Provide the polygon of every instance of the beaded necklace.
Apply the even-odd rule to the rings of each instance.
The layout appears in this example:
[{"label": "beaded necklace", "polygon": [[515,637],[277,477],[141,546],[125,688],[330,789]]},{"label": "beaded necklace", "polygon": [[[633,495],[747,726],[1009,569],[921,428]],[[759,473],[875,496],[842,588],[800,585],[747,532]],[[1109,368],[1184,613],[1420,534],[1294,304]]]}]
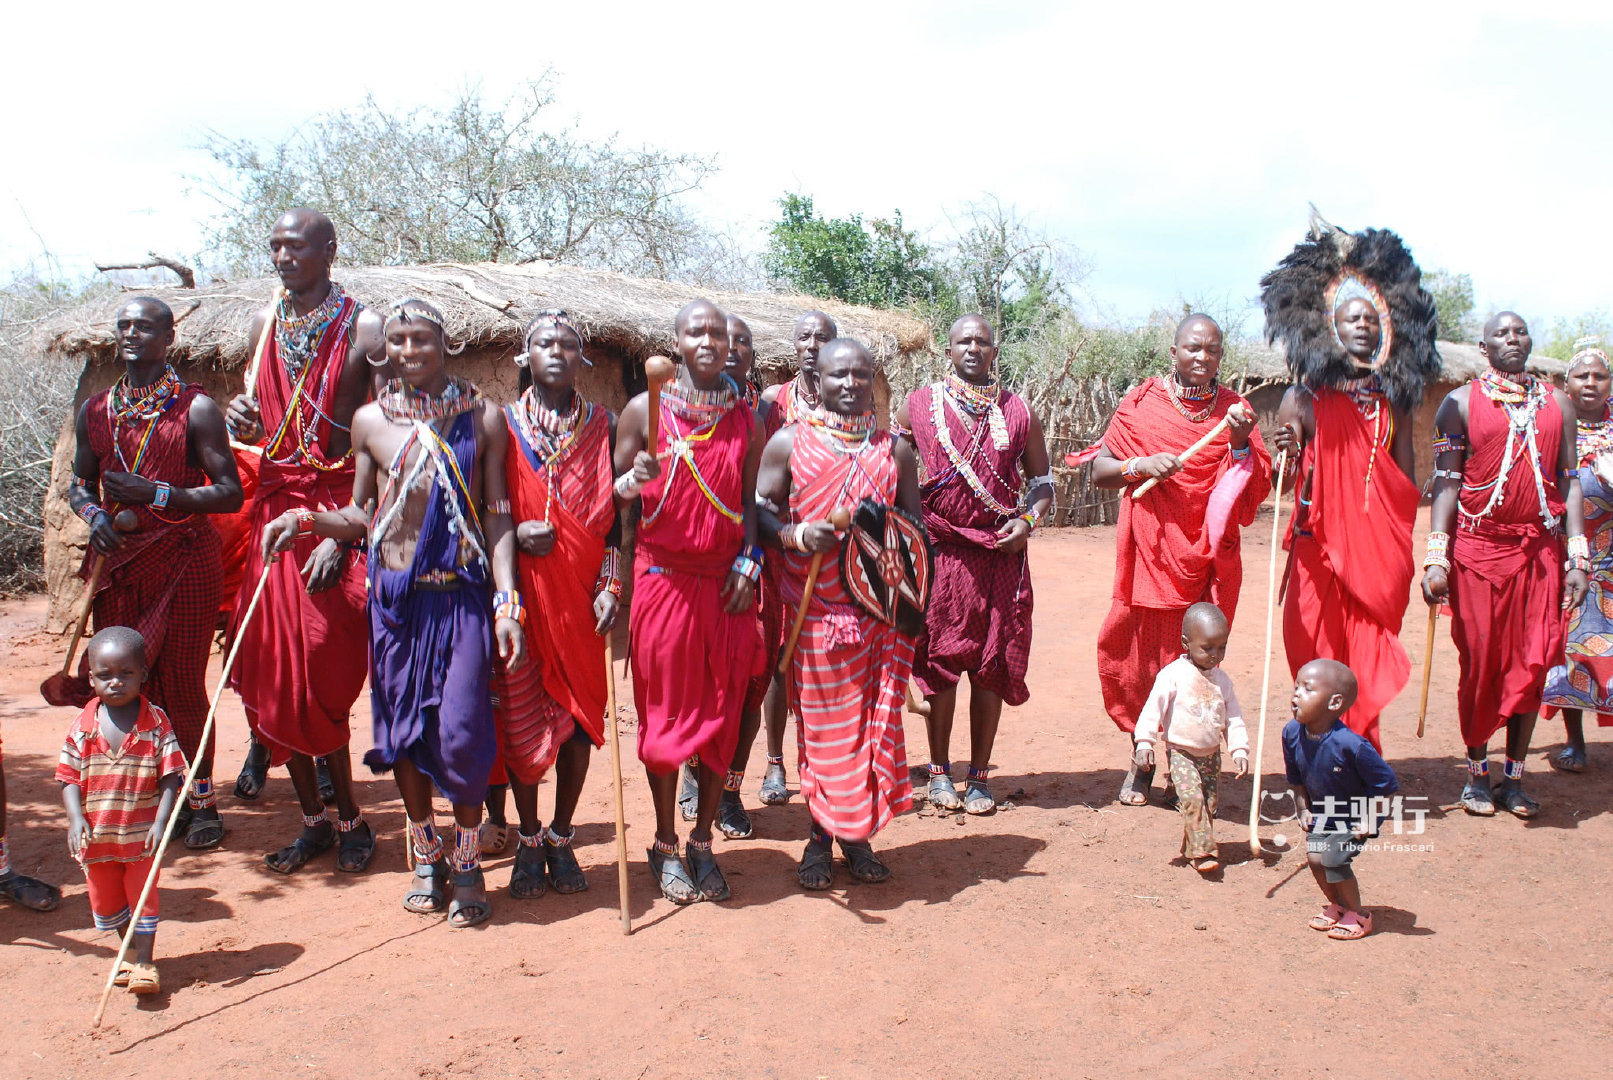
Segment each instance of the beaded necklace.
[{"label": "beaded necklace", "polygon": [[1537,442],[1537,416],[1549,393],[1541,382],[1528,375],[1517,381],[1492,368],[1482,374],[1478,381],[1481,392],[1505,411],[1509,424],[1502,462],[1495,479],[1487,484],[1464,484],[1464,490],[1481,491],[1490,490],[1486,505],[1478,513],[1470,513],[1458,505],[1464,523],[1475,523],[1491,515],[1505,494],[1506,483],[1518,452],[1527,448],[1529,462],[1533,470],[1541,517],[1547,529],[1555,528],[1560,518],[1550,512]]},{"label": "beaded necklace", "polygon": [[1375,466],[1376,457],[1381,447],[1387,446],[1392,442],[1394,426],[1393,413],[1387,402],[1387,394],[1378,375],[1374,373],[1361,379],[1344,381],[1337,388],[1350,397],[1363,417],[1372,423],[1371,449],[1365,477],[1365,489],[1369,493]]},{"label": "beaded necklace", "polygon": [[880,486],[863,465],[861,455],[871,444],[876,428],[875,416],[872,410],[852,416],[835,413],[820,406],[802,418],[808,425],[825,436],[821,441],[835,452],[846,455],[851,459],[851,466],[847,471],[839,493],[835,500],[835,505],[843,505],[854,476],[860,473],[867,481],[871,490],[877,492]]},{"label": "beaded necklace", "polygon": [[1594,421],[1578,420],[1576,449],[1580,466],[1590,465],[1603,455],[1613,450],[1613,415],[1608,406],[1604,406],[1602,418]]},{"label": "beaded necklace", "polygon": [[341,312],[346,295],[338,283],[332,282],[326,298],[316,307],[303,315],[296,315],[291,308],[289,295],[282,297],[277,312],[275,329],[278,354],[288,373],[295,379],[316,356],[325,333],[336,320]]},{"label": "beaded necklace", "polygon": [[483,400],[479,390],[467,380],[451,375],[441,395],[430,395],[411,386],[403,379],[392,379],[376,400],[383,413],[390,422],[397,423],[439,419],[457,416],[480,406]]},{"label": "beaded necklace", "polygon": [[[326,398],[332,373],[330,364],[322,370],[317,389],[311,392],[307,389],[307,378],[312,368],[311,360],[316,357],[331,332],[346,336],[351,321],[352,311],[337,323],[345,297],[338,284],[332,283],[331,292],[324,303],[307,317],[286,316],[287,300],[283,298],[275,316],[277,352],[282,358],[287,371],[294,379],[288,406],[275,433],[265,444],[265,456],[275,464],[288,465],[303,462],[322,472],[335,472],[344,468],[352,455],[351,445],[336,461],[324,461],[323,453],[315,454],[318,424],[322,421],[328,423],[333,431],[349,432],[349,426],[337,423],[319,404]],[[332,300],[336,300],[337,314],[320,322],[309,338],[307,320],[322,311]],[[286,318],[306,324],[293,337],[301,336],[302,344],[293,344],[279,329]],[[295,444],[284,457],[276,457],[289,433],[295,433]]]},{"label": "beaded necklace", "polygon": [[[114,455],[124,472],[138,475],[159,418],[176,403],[184,385],[171,365],[165,365],[164,371],[150,386],[142,388],[130,387],[127,372],[112,386],[107,399],[107,418]],[[145,431],[139,436],[133,464],[127,460],[123,446],[123,427],[142,420],[146,422]],[[159,520],[171,524],[185,520],[189,515],[173,518],[165,517],[148,503],[146,510]]]},{"label": "beaded necklace", "polygon": [[968,415],[976,417],[985,415],[995,450],[1008,450],[1009,442],[1005,419],[1000,406],[1002,392],[1000,383],[995,380],[983,386],[970,383],[955,372],[951,372],[946,375],[943,385],[946,393],[957,407]]},{"label": "beaded necklace", "polygon": [[563,412],[549,408],[539,400],[530,387],[522,396],[512,410],[518,425],[521,436],[539,459],[546,479],[544,522],[550,522],[558,479],[554,469],[573,448],[580,433],[592,415],[592,405],[573,389],[571,409]]},{"label": "beaded necklace", "polygon": [[792,423],[805,416],[818,407],[819,398],[806,392],[803,376],[798,374],[791,382],[786,400],[782,403],[784,410],[783,415],[785,424]]},{"label": "beaded necklace", "polygon": [[[644,524],[651,524],[665,508],[681,466],[687,471],[712,507],[723,517],[737,525],[743,522],[743,514],[726,505],[711,488],[698,467],[694,455],[695,445],[709,442],[717,427],[738,402],[738,387],[725,373],[722,385],[712,391],[686,388],[674,381],[663,390],[661,400],[668,433],[668,452],[672,459],[656,510],[643,516]],[[677,423],[681,419],[692,425],[686,431]]]},{"label": "beaded necklace", "polygon": [[[976,421],[968,450],[960,456],[952,441],[943,404],[953,396],[949,393],[932,391],[931,398],[932,421],[937,433],[937,439],[950,464],[950,468],[926,484],[933,489],[950,480],[954,475],[962,476],[972,491],[988,509],[1001,516],[1008,517],[1017,515],[1018,507],[1005,505],[987,489],[971,463],[981,446],[984,434],[989,426],[989,420]],[[988,470],[1004,489],[1013,490],[1014,486],[998,475],[990,464],[986,462]],[[967,421],[971,415],[960,407],[960,416]]]},{"label": "beaded necklace", "polygon": [[[1219,392],[1218,380],[1212,379],[1202,387],[1189,387],[1180,383],[1174,371],[1162,378],[1172,406],[1190,422],[1199,423],[1207,419],[1214,410]],[[1202,402],[1206,402],[1201,411],[1193,411],[1183,402]]]}]

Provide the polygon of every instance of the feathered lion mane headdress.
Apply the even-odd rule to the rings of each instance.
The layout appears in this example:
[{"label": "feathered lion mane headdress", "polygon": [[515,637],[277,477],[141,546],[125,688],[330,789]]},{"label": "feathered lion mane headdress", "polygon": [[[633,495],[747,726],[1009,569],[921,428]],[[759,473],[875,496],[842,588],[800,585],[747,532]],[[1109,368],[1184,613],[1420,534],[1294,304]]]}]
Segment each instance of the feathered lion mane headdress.
[{"label": "feathered lion mane headdress", "polygon": [[1378,309],[1383,339],[1373,365],[1392,404],[1401,409],[1414,410],[1422,399],[1425,383],[1438,374],[1442,366],[1436,346],[1436,309],[1432,296],[1421,287],[1419,268],[1399,236],[1390,230],[1370,229],[1350,234],[1323,220],[1312,205],[1309,235],[1261,281],[1268,344],[1281,340],[1289,368],[1296,381],[1312,387],[1336,386],[1369,373],[1348,355],[1334,329],[1335,308],[1359,296]]}]

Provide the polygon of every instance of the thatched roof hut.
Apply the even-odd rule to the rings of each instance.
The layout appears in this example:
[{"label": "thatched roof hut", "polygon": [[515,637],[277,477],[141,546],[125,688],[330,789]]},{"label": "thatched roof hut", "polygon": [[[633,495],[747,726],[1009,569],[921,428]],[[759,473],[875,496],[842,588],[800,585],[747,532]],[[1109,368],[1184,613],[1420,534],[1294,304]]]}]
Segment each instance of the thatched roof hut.
[{"label": "thatched roof hut", "polygon": [[[524,323],[540,309],[564,307],[582,327],[591,368],[585,368],[578,385],[589,398],[618,410],[644,386],[643,361],[651,355],[671,353],[673,315],[686,302],[703,296],[748,322],[763,383],[782,381],[793,368],[793,324],[802,311],[818,308],[835,318],[842,334],[865,342],[881,371],[876,381],[876,405],[886,414],[891,394],[883,369],[921,363],[931,348],[931,327],[908,315],[801,296],[703,291],[684,285],[550,263],[337,268],[334,277],[366,305],[381,306],[409,295],[428,299],[446,314],[450,337],[467,347],[449,363],[498,401],[515,398],[518,372],[512,361]],[[178,320],[171,359],[183,378],[202,383],[221,405],[241,390],[241,374],[251,357],[251,319],[271,300],[275,279],[217,282],[199,289],[162,287],[140,290],[169,302]],[[74,407],[112,383],[123,370],[113,359],[115,318],[127,296],[96,299],[64,312],[40,328],[36,338],[44,362],[81,365]],[[70,471],[73,440],[71,418],[59,438],[43,518],[50,626],[64,627],[81,589],[75,577],[87,540],[87,529],[68,509],[64,494]]]}]

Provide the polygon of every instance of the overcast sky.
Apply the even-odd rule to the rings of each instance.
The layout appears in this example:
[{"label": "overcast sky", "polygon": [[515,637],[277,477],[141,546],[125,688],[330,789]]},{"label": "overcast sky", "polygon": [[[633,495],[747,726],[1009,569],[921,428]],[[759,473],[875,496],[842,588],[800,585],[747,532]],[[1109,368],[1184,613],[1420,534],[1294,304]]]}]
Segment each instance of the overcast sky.
[{"label": "overcast sky", "polygon": [[374,95],[385,106],[443,105],[462,87],[479,83],[495,101],[549,65],[558,73],[556,120],[676,152],[716,153],[721,169],[695,203],[701,215],[758,243],[783,191],[811,195],[826,214],[903,212],[909,225],[944,235],[947,211],[988,191],[1081,250],[1090,266],[1088,305],[1109,318],[1134,321],[1181,296],[1243,300],[1304,231],[1309,200],[1339,226],[1395,228],[1424,267],[1470,272],[1482,307],[1515,307],[1537,323],[1612,305],[1608,257],[1613,251],[1613,5],[1556,3],[1217,4],[860,3],[556,4],[31,4],[8,15],[8,54],[0,70],[9,146],[0,179],[0,266],[15,270],[47,248],[70,273],[101,259],[198,250],[211,204],[186,178],[210,166],[197,147],[205,131],[277,142],[306,117]]}]

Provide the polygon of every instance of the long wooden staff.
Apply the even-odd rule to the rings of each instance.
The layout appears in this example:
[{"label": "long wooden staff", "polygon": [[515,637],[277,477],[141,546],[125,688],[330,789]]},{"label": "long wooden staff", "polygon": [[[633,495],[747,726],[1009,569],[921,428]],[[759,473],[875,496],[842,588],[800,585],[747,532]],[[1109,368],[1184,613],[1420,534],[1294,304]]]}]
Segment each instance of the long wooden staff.
[{"label": "long wooden staff", "polygon": [[[803,628],[807,612],[826,553],[820,551],[813,554],[809,567],[803,594],[796,613],[790,633],[783,649],[777,671],[781,674],[787,672],[792,655]],[[830,523],[837,532],[847,529],[850,522],[850,512],[843,508],[837,508],[830,516]]]},{"label": "long wooden staff", "polygon": [[647,440],[646,448],[652,455],[658,455],[660,400],[663,384],[675,376],[675,366],[667,357],[657,355],[651,357],[645,362],[648,396]]},{"label": "long wooden staff", "polygon": [[[1185,462],[1201,452],[1229,426],[1233,410],[1229,409],[1228,413],[1203,437],[1177,455],[1179,461]],[[1132,499],[1140,498],[1160,482],[1159,478],[1150,478],[1136,488],[1131,495]],[[1232,407],[1241,413],[1241,405]]]},{"label": "long wooden staff", "polygon": [[[100,1026],[118,972],[130,945],[142,911],[157,878],[166,849],[173,835],[179,817],[178,813],[171,813],[152,860],[152,864],[114,960],[92,1023],[92,1029]],[[256,611],[274,561],[271,557],[266,563],[220,673],[220,677],[214,691],[198,746],[205,747],[212,733],[217,709],[247,628]],[[185,798],[198,770],[202,756],[199,751],[195,759],[191,762],[181,785],[178,798]]]},{"label": "long wooden staff", "polygon": [[608,709],[606,729],[612,763],[619,890],[620,916],[624,935],[631,935],[625,814],[620,746],[617,724],[616,684],[614,674],[615,655],[612,631],[606,631],[606,650]]},{"label": "long wooden staff", "polygon": [[1417,736],[1420,740],[1424,736],[1432,666],[1432,660],[1435,643],[1436,627],[1439,604],[1429,605],[1429,610],[1418,719]]},{"label": "long wooden staff", "polygon": [[255,390],[259,372],[266,348],[266,343],[274,332],[280,303],[285,295],[284,286],[276,286],[272,295],[268,315],[265,320],[264,326],[256,343],[253,356],[246,373],[244,386],[245,396],[255,400]]},{"label": "long wooden staff", "polygon": [[1277,589],[1277,560],[1282,487],[1285,476],[1287,451],[1280,454],[1274,497],[1274,515],[1268,579],[1268,604],[1266,613],[1264,666],[1252,782],[1252,791],[1249,822],[1249,842],[1252,855],[1260,851],[1258,824],[1262,790],[1261,777],[1271,665],[1274,612]]},{"label": "long wooden staff", "polygon": [[[91,615],[96,594],[105,569],[107,555],[97,552],[93,561],[80,612],[60,671],[47,678],[41,685],[41,695],[52,705],[71,705],[72,690],[71,671],[78,647]],[[138,518],[131,509],[119,510],[113,519],[113,526],[121,533],[130,533],[138,530]]]}]

